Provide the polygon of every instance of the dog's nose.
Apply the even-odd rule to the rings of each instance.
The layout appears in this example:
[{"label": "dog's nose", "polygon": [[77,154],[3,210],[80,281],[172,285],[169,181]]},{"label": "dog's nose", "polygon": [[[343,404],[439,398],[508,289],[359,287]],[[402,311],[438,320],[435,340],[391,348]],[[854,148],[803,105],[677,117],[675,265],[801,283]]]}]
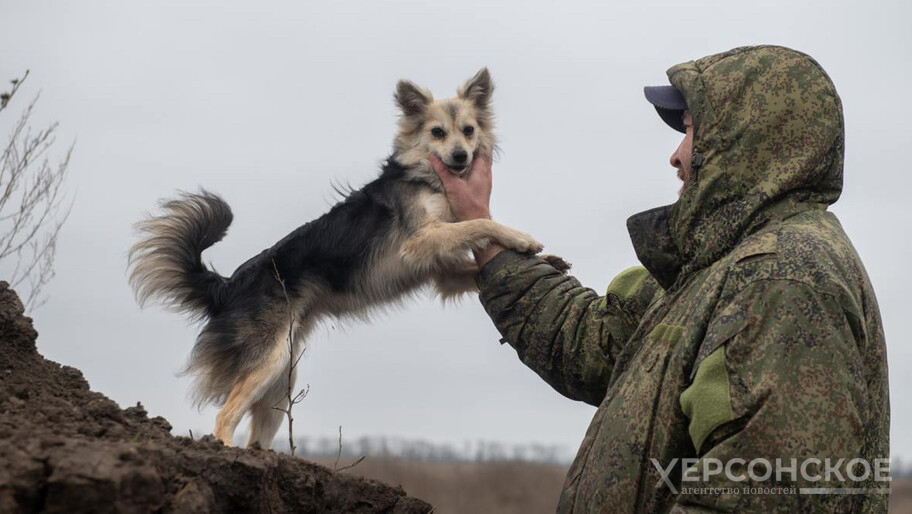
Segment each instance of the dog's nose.
[{"label": "dog's nose", "polygon": [[468,155],[466,151],[462,150],[458,150],[460,151],[453,151],[452,156],[453,160],[459,163],[464,163],[467,159]]}]

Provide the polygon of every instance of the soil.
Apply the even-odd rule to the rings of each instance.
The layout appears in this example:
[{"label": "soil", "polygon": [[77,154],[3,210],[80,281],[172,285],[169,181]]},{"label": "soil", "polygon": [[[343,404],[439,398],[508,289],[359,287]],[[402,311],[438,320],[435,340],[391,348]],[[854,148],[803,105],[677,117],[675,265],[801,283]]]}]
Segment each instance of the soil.
[{"label": "soil", "polygon": [[124,409],[101,393],[91,391],[80,370],[48,361],[36,349],[37,333],[17,296],[5,282],[0,282],[0,513],[39,512],[93,513],[126,512],[279,512],[428,513],[434,509],[426,502],[407,496],[401,488],[350,476],[304,460],[268,450],[229,448],[210,436],[195,440],[170,434],[171,425],[163,417],[150,417],[140,404]]}]

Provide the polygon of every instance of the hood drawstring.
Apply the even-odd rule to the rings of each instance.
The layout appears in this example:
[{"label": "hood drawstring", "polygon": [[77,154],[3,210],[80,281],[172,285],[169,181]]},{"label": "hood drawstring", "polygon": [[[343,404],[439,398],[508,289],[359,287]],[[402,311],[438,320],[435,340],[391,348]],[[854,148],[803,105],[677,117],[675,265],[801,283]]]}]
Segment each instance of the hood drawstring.
[{"label": "hood drawstring", "polygon": [[690,181],[691,185],[696,185],[698,180],[698,174],[701,167],[703,163],[703,158],[702,154],[698,152],[693,152],[691,160],[691,174]]}]

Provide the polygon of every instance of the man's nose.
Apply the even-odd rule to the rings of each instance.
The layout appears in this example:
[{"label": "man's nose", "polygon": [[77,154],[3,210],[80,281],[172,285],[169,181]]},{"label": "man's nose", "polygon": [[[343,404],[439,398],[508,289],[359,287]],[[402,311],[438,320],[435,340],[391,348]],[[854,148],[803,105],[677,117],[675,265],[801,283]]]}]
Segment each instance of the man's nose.
[{"label": "man's nose", "polygon": [[465,150],[457,150],[452,153],[452,159],[456,162],[460,163],[464,163],[467,159],[468,155]]},{"label": "man's nose", "polygon": [[670,163],[672,167],[676,168],[680,168],[682,164],[680,159],[679,156],[679,149],[676,149],[674,153],[671,155],[670,159]]}]

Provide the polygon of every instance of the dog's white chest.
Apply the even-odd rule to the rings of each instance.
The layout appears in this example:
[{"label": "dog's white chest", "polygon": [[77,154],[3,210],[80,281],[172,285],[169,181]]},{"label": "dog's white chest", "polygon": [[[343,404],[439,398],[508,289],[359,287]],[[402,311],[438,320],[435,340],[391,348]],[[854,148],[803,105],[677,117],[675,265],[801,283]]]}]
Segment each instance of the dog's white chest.
[{"label": "dog's white chest", "polygon": [[451,211],[445,194],[441,193],[426,193],[422,199],[421,204],[423,205],[426,215],[431,219],[435,221],[447,222],[447,223],[456,221]]}]

